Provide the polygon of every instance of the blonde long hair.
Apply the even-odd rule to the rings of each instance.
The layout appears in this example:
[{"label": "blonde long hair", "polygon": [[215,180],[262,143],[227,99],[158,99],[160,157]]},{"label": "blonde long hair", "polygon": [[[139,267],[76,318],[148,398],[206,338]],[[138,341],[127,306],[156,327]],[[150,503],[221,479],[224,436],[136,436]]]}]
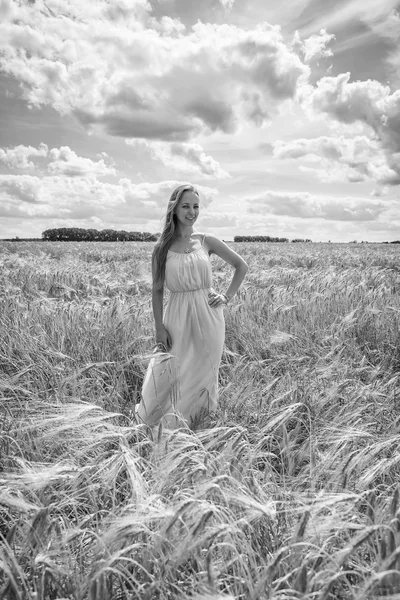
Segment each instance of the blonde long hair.
[{"label": "blonde long hair", "polygon": [[152,261],[154,272],[153,284],[157,289],[161,288],[164,282],[166,261],[169,248],[174,238],[176,232],[177,220],[174,211],[178,203],[184,192],[189,191],[193,192],[199,197],[198,191],[190,184],[183,184],[175,188],[170,197],[167,208],[164,227],[158,240],[154,248],[152,256]]}]

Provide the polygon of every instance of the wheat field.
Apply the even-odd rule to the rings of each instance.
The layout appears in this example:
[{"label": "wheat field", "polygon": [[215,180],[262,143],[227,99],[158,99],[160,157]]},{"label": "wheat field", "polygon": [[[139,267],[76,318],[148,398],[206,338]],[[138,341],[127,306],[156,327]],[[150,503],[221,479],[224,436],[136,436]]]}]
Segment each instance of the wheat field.
[{"label": "wheat field", "polygon": [[[400,450],[400,246],[371,244],[231,244],[250,264],[245,283],[226,311],[226,345],[220,371],[220,407],[209,428],[194,432],[183,427],[172,432],[135,423],[134,411],[154,338],[151,304],[150,243],[2,243],[0,254],[0,599],[176,600],[355,599],[400,598]],[[215,289],[225,290],[231,270],[219,258],[213,259]]]}]

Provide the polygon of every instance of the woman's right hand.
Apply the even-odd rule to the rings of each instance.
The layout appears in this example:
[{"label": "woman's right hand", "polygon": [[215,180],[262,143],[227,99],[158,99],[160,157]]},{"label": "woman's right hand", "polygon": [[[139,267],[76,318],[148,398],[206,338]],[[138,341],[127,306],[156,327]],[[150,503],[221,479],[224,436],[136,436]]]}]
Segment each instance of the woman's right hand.
[{"label": "woman's right hand", "polygon": [[171,337],[166,328],[164,326],[156,330],[156,344],[159,349],[164,352],[168,352],[169,350],[172,346],[172,342]]}]

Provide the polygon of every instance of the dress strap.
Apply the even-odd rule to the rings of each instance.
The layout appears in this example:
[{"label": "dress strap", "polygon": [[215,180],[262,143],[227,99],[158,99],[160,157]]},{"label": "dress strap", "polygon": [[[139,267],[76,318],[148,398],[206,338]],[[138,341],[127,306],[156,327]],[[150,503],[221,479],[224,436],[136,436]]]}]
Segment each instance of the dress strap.
[{"label": "dress strap", "polygon": [[206,234],[203,234],[201,244],[202,247],[204,245],[204,241],[205,241]]}]

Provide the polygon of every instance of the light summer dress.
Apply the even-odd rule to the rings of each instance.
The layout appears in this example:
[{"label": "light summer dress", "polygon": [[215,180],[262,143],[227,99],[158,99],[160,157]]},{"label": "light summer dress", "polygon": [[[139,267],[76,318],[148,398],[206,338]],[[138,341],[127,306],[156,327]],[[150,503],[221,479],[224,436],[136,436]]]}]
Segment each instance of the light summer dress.
[{"label": "light summer dress", "polygon": [[165,285],[170,293],[163,322],[172,339],[172,347],[168,353],[158,353],[151,359],[145,377],[142,390],[142,399],[136,410],[138,418],[149,425],[154,425],[162,421],[166,427],[173,428],[182,425],[182,418],[190,427],[196,427],[203,415],[216,410],[218,397],[218,371],[223,349],[225,332],[225,324],[222,305],[213,309],[208,303],[208,295],[212,289],[212,271],[208,253],[204,247],[204,235],[200,248],[185,254],[169,250],[166,263],[165,276]]}]

